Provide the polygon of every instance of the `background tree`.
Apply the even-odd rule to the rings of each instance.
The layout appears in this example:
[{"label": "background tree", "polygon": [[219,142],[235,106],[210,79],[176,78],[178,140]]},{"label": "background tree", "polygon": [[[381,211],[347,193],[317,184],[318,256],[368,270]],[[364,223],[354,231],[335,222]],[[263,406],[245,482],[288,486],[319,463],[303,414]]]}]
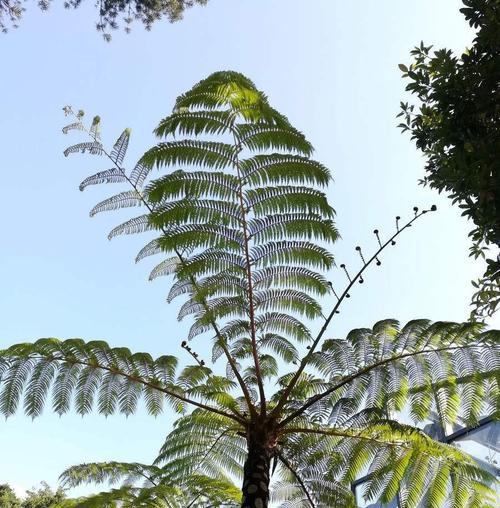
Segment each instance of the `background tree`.
[{"label": "background tree", "polygon": [[[489,244],[500,248],[500,169],[498,155],[500,151],[500,83],[497,75],[500,64],[500,3],[496,0],[464,0],[465,7],[460,9],[471,26],[478,30],[471,49],[466,50],[461,57],[454,56],[450,50],[443,49],[432,52],[432,46],[422,44],[411,52],[415,60],[408,66],[400,64],[404,77],[410,81],[405,89],[415,95],[419,101],[415,104],[401,103],[402,131],[409,131],[417,146],[427,158],[426,175],[420,182],[447,194],[463,210],[462,214],[473,221],[475,227],[469,234],[473,242],[470,254],[475,257],[484,256]],[[481,318],[494,314],[500,302],[500,259],[490,256],[484,277],[474,285],[479,290],[474,297],[474,317]]]},{"label": "background tree", "polygon": [[5,484],[0,485],[0,506],[4,508],[21,508],[20,500],[19,500],[14,491],[9,485]]},{"label": "background tree", "polygon": [[[232,72],[218,72],[205,79],[177,99],[173,113],[161,121],[155,133],[167,139],[149,150],[129,172],[122,167],[131,131],[125,130],[108,154],[100,140],[100,122],[97,116],[88,131],[92,140],[69,147],[65,154],[83,152],[105,156],[113,166],[83,180],[80,189],[99,183],[125,183],[129,189],[98,203],[90,214],[140,205],[145,212],[114,228],[109,236],[152,230],[158,235],[141,250],[136,259],[156,254],[168,255],[153,269],[150,279],[170,274],[173,278],[168,300],[184,296],[178,319],[193,316],[187,341],[204,336],[212,345],[212,359],[202,358],[185,339],[181,343],[194,361],[179,371],[175,357],[132,353],[127,348],[111,348],[103,341],[41,339],[35,343],[15,345],[0,353],[3,388],[0,395],[0,411],[7,416],[15,412],[22,397],[26,414],[39,416],[51,392],[53,409],[60,414],[69,410],[73,400],[77,412],[84,415],[96,407],[103,414],[135,412],[141,396],[150,414],[158,414],[166,401],[180,412],[193,408],[179,419],[155,462],[187,476],[200,470],[214,480],[227,473],[242,478],[242,507],[268,507],[274,470],[282,477],[272,496],[298,506],[354,506],[350,484],[365,467],[371,468],[367,498],[388,501],[402,488],[405,506],[439,506],[447,495],[459,506],[489,506],[493,503],[487,483],[493,479],[461,451],[437,442],[416,428],[394,421],[395,412],[407,407],[416,422],[424,420],[438,399],[444,420],[454,422],[459,411],[468,423],[477,422],[480,414],[496,412],[498,401],[498,332],[485,330],[481,324],[431,323],[421,319],[402,326],[392,319],[379,322],[371,329],[354,330],[344,339],[327,339],[326,331],[341,305],[372,264],[380,265],[380,254],[429,210],[418,211],[404,226],[397,217],[395,232],[385,241],[374,230],[375,252],[366,258],[360,246],[356,248],[362,264],[353,276],[343,264],[348,285],[336,293],[324,274],[335,262],[327,246],[337,239],[333,211],[322,190],[332,178],[325,167],[311,158],[312,146],[244,75]],[[169,168],[163,177],[145,184],[154,167]],[[85,129],[80,112],[65,131]],[[324,314],[319,299],[329,302],[329,310]]]},{"label": "background tree", "polygon": [[71,506],[71,502],[66,500],[66,496],[63,490],[59,489],[55,492],[44,482],[42,482],[41,486],[27,491],[25,499],[22,502],[22,508],[66,508]]},{"label": "background tree", "polygon": [[54,492],[44,481],[40,486],[27,491],[26,495],[23,499],[19,499],[13,490],[9,485],[0,485],[0,508],[73,508],[79,501],[75,499],[68,499],[64,491],[61,488]]},{"label": "background tree", "polygon": [[[102,32],[106,40],[110,40],[109,31],[118,28],[120,24],[124,24],[126,32],[130,30],[130,26],[135,19],[142,22],[147,29],[151,28],[154,22],[158,21],[165,17],[172,23],[181,19],[186,9],[196,4],[205,5],[208,0],[101,0],[95,4],[98,10],[99,20],[97,24],[97,29]],[[11,27],[17,27],[25,9],[25,0],[0,0],[0,28],[4,33]],[[65,0],[63,5],[67,8],[78,8],[83,0]],[[48,10],[51,0],[40,0],[37,5],[43,10]]]}]

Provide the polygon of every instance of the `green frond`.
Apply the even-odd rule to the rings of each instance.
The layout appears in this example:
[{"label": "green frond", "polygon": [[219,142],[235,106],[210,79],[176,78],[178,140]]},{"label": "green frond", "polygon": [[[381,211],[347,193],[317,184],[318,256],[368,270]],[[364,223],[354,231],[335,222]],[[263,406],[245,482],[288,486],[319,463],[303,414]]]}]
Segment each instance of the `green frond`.
[{"label": "green frond", "polygon": [[202,223],[193,223],[172,227],[167,234],[159,238],[158,243],[165,252],[172,252],[178,249],[186,249],[188,250],[201,248],[205,249],[220,248],[241,252],[243,243],[243,233],[238,229],[224,226]]},{"label": "green frond", "polygon": [[314,214],[276,214],[254,219],[249,222],[249,234],[254,237],[257,242],[281,239],[318,239],[327,242],[333,242],[337,240],[339,235],[332,221],[323,219],[321,216]]},{"label": "green frond", "polygon": [[259,315],[256,319],[256,327],[259,332],[270,332],[285,333],[290,337],[300,342],[304,342],[311,339],[311,335],[309,330],[302,322],[290,315],[278,312],[266,312]]},{"label": "green frond", "polygon": [[282,265],[273,265],[253,272],[252,277],[253,284],[256,289],[274,287],[292,287],[301,290],[306,290],[321,295],[327,294],[330,290],[327,280],[321,275],[313,271],[303,267]]},{"label": "green frond", "polygon": [[87,187],[91,185],[96,185],[104,183],[121,183],[126,181],[126,177],[120,169],[116,168],[110,168],[110,169],[103,171],[97,173],[85,179],[81,182],[79,188],[81,192]]},{"label": "green frond", "polygon": [[141,188],[146,180],[152,169],[152,166],[146,165],[139,161],[134,167],[130,175],[130,179],[131,183],[137,187],[135,188]]},{"label": "green frond", "polygon": [[246,440],[241,435],[244,430],[227,419],[202,410],[195,410],[191,414],[177,420],[174,430],[169,433],[155,462],[157,464],[168,464],[169,474],[186,476],[195,473],[202,473],[214,478],[225,478],[228,473],[237,478],[242,478],[242,465],[246,456]]},{"label": "green frond", "polygon": [[225,133],[231,129],[234,118],[232,114],[228,111],[195,111],[189,111],[182,109],[174,112],[159,123],[154,132],[159,137],[175,136],[177,134],[184,136],[204,134],[214,135],[220,135]]},{"label": "green frond", "polygon": [[321,316],[321,307],[317,301],[304,292],[291,289],[278,289],[259,291],[254,293],[254,301],[256,309],[260,311],[278,310],[287,311],[292,311],[298,314],[304,315],[310,319],[316,318]]},{"label": "green frond", "polygon": [[238,188],[238,181],[235,176],[221,172],[192,171],[188,172],[181,170],[177,170],[156,180],[148,187],[147,192],[149,199],[154,203],[162,202],[169,199],[182,198],[198,199],[205,196],[212,196],[219,199],[226,200],[233,199],[237,196]]},{"label": "green frond", "polygon": [[154,212],[150,215],[151,223],[168,231],[173,230],[173,225],[183,225],[187,223],[199,223],[201,226],[211,224],[222,224],[234,226],[239,226],[242,220],[242,216],[238,206],[233,203],[221,200],[209,199],[203,199],[203,200],[186,198],[181,200],[167,203],[157,207]]},{"label": "green frond", "polygon": [[276,264],[289,264],[294,265],[298,264],[323,269],[332,268],[334,261],[332,254],[324,248],[310,242],[302,241],[279,241],[277,242],[271,242],[254,247],[251,252],[251,258],[253,263],[260,268],[264,268]]},{"label": "green frond", "polygon": [[135,259],[136,263],[145,258],[154,255],[158,254],[163,252],[161,247],[158,243],[158,238],[152,240],[142,248],[137,255]]},{"label": "green frond", "polygon": [[267,214],[282,213],[292,213],[317,214],[322,215],[328,218],[333,217],[335,212],[328,202],[325,194],[318,190],[306,187],[288,186],[265,187],[250,189],[246,192],[246,198],[247,206],[252,209],[257,217],[260,217]]},{"label": "green frond", "polygon": [[228,252],[222,248],[207,249],[198,254],[194,255],[185,262],[178,272],[179,280],[191,276],[198,278],[209,273],[218,273],[222,271],[228,271],[232,273],[240,273],[243,278],[244,273],[245,261],[242,255],[236,254],[232,252]]},{"label": "green frond", "polygon": [[167,298],[167,302],[170,303],[176,298],[181,295],[186,294],[192,294],[194,290],[194,286],[190,280],[179,279],[174,282],[169,291]]},{"label": "green frond", "polygon": [[144,215],[130,219],[116,227],[112,229],[108,235],[109,240],[117,236],[125,234],[133,234],[145,232],[154,228],[150,221],[150,217],[148,214],[144,214]]},{"label": "green frond", "polygon": [[212,296],[220,296],[224,295],[229,296],[235,296],[246,297],[248,284],[239,276],[229,271],[223,271],[212,275],[199,279],[196,289],[196,299],[202,298],[205,299]]},{"label": "green frond", "polygon": [[144,353],[131,353],[127,348],[110,348],[104,341],[94,341],[86,343],[79,339],[60,341],[56,339],[41,339],[34,343],[18,344],[0,352],[2,371],[0,386],[0,412],[7,417],[13,415],[22,399],[26,414],[34,418],[40,415],[50,397],[53,409],[58,415],[70,411],[72,402],[77,413],[83,415],[95,409],[102,414],[109,415],[118,412],[128,415],[134,412],[141,397],[152,414],[157,414],[162,410],[164,399],[172,404],[175,410],[182,410],[182,401],[184,378],[180,381],[175,374],[177,362],[176,357],[164,356],[155,359]]},{"label": "green frond", "polygon": [[295,346],[288,340],[284,337],[280,335],[273,333],[266,333],[260,337],[258,344],[260,348],[266,348],[272,351],[278,355],[287,362],[291,363],[298,360],[298,352]]},{"label": "green frond", "polygon": [[129,191],[125,191],[121,193],[106,199],[102,201],[92,208],[90,212],[90,216],[92,217],[101,212],[115,210],[123,208],[139,206],[143,206],[143,201],[141,195],[134,190]]},{"label": "green frond", "polygon": [[290,125],[286,127],[266,124],[259,123],[255,124],[241,124],[236,126],[237,141],[243,146],[253,151],[282,150],[306,156],[310,156],[313,151],[312,145],[306,140],[305,136]]},{"label": "green frond", "polygon": [[162,471],[160,467],[136,463],[127,463],[111,461],[111,462],[92,463],[82,464],[71,467],[62,472],[59,478],[63,486],[73,488],[90,483],[99,484],[105,483],[112,485],[127,479],[132,483],[139,480],[143,482],[148,476],[152,479],[161,475]]},{"label": "green frond", "polygon": [[[471,421],[476,420],[484,407],[484,397],[479,396],[490,392],[490,381],[498,370],[498,334],[487,331],[483,332],[481,327],[454,323],[432,323],[424,320],[412,321],[402,328],[393,319],[377,323],[372,329],[358,329],[349,333],[346,340],[329,340],[324,342],[322,349],[312,357],[314,366],[326,375],[330,375],[333,383],[341,383],[341,378],[347,378],[351,383],[362,382],[368,394],[364,402],[369,407],[384,407],[387,403],[398,409],[408,408],[415,421],[424,421],[437,403],[443,425],[455,421],[459,411]],[[484,361],[488,357],[497,358],[488,365]]]},{"label": "green frond", "polygon": [[176,272],[180,263],[178,256],[173,256],[161,262],[153,268],[150,274],[149,279],[151,281],[159,277],[163,276],[167,276],[171,275]]},{"label": "green frond", "polygon": [[101,143],[97,141],[90,142],[85,142],[76,144],[69,147],[63,152],[66,157],[71,154],[76,153],[88,153],[92,155],[103,155],[104,149]]},{"label": "green frond", "polygon": [[222,169],[232,165],[234,163],[235,149],[232,145],[226,143],[194,140],[184,140],[180,141],[176,141],[160,143],[146,152],[141,159],[141,163],[147,166],[155,167],[187,165],[197,167],[217,169]]},{"label": "green frond", "polygon": [[294,183],[316,185],[323,187],[327,185],[331,180],[331,176],[329,170],[319,162],[298,155],[273,153],[273,154],[254,155],[253,157],[241,160],[240,164],[243,180],[254,186],[259,186],[278,183]]},{"label": "green frond", "polygon": [[231,71],[223,71],[212,74],[195,85],[187,92],[178,97],[175,104],[175,111],[181,111],[186,108],[205,109],[211,110],[223,106],[229,106],[236,109],[244,107],[255,106],[265,107],[267,101],[262,93],[258,92],[254,84],[247,78],[241,74]]}]

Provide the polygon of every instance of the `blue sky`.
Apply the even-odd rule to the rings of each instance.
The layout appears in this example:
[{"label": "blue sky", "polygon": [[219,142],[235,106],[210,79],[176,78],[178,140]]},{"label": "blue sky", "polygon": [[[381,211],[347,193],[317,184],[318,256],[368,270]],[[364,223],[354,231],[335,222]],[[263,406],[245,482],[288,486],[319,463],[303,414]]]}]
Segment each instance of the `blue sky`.
[{"label": "blue sky", "polygon": [[[458,11],[460,0],[385,0],[381,2],[326,0],[210,0],[208,7],[191,9],[180,24],[159,23],[148,33],[138,23],[131,34],[116,33],[111,44],[106,44],[93,29],[95,14],[92,1],[77,11],[66,12],[56,4],[44,15],[31,5],[20,28],[0,38],[1,92],[0,140],[2,145],[0,218],[2,222],[0,347],[45,336],[95,338],[154,354],[173,353],[185,359],[179,347],[187,326],[176,322],[175,304],[169,308],[165,302],[168,280],[147,283],[148,262],[134,266],[133,259],[144,238],[106,239],[108,230],[119,222],[119,214],[88,219],[88,210],[111,189],[78,191],[78,183],[90,173],[107,167],[100,159],[87,156],[62,157],[63,148],[79,138],[60,134],[65,121],[61,109],[66,103],[102,117],[104,140],[109,146],[126,126],[132,128],[129,164],[154,142],[152,131],[157,122],[170,111],[176,96],[213,71],[230,68],[244,73],[269,95],[271,103],[301,129],[316,147],[315,157],[330,167],[336,180],[329,192],[342,238],[334,248],[337,261],[355,267],[358,260],[353,246],[362,245],[367,252],[375,246],[372,230],[393,231],[395,215],[411,216],[413,206],[439,205],[439,213],[426,217],[399,240],[396,247],[384,255],[382,267],[370,271],[345,306],[329,334],[338,337],[354,327],[369,326],[381,318],[394,317],[403,321],[420,317],[444,320],[466,320],[472,288],[469,283],[482,269],[468,258],[467,224],[447,199],[417,185],[424,163],[407,136],[397,130],[395,117],[405,87],[396,64],[409,61],[409,50],[421,40],[460,51],[474,36]],[[86,461],[116,460],[151,461],[172,421],[169,413],[155,419],[141,413],[130,418],[68,415],[59,419],[46,410],[34,423],[21,414],[0,423],[0,480],[24,490],[44,479],[55,487],[59,473],[67,466]],[[340,285],[341,273],[335,273],[331,278]],[[208,348],[201,343],[195,346],[202,351]]]}]

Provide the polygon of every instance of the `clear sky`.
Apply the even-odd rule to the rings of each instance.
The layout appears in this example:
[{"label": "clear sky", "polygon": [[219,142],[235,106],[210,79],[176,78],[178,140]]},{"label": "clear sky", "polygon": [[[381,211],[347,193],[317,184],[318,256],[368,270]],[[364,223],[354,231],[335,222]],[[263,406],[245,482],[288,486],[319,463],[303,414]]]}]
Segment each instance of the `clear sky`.
[{"label": "clear sky", "polygon": [[[268,94],[270,102],[306,134],[316,148],[315,157],[330,167],[336,180],[329,192],[343,239],[333,248],[338,262],[357,267],[356,244],[368,251],[375,246],[372,230],[394,231],[394,216],[411,216],[413,206],[439,205],[439,213],[427,216],[401,238],[394,250],[385,253],[382,267],[371,270],[343,308],[329,334],[340,337],[353,327],[370,326],[379,319],[394,317],[402,321],[422,317],[438,320],[466,320],[472,280],[482,269],[468,258],[468,225],[447,199],[417,185],[425,164],[408,138],[398,131],[395,117],[405,87],[396,64],[410,61],[409,52],[420,40],[461,51],[474,36],[458,11],[460,0],[350,0],[211,0],[206,8],[192,8],[181,23],[158,22],[149,33],[137,24],[129,36],[118,31],[107,45],[94,30],[95,12],[91,0],[82,9],[66,12],[56,4],[44,15],[31,5],[20,28],[0,38],[0,97],[1,181],[0,347],[41,337],[99,339],[157,355],[167,352],[185,358],[179,348],[187,324],[177,324],[175,308],[164,303],[168,280],[147,283],[148,269],[155,261],[134,265],[133,257],[145,238],[120,238],[108,243],[106,234],[121,218],[114,214],[89,220],[88,209],[113,188],[78,191],[78,182],[107,164],[91,156],[62,157],[65,146],[80,139],[60,133],[65,121],[61,109],[66,103],[102,117],[104,140],[109,146],[126,126],[134,130],[128,158],[130,164],[155,141],[151,130],[170,110],[176,96],[213,71],[231,69],[243,72]],[[21,414],[0,423],[0,480],[24,490],[44,479],[55,487],[60,471],[75,463],[106,460],[151,461],[172,421],[169,413],[155,419],[143,413],[130,417],[54,417],[48,409],[34,423]],[[343,279],[337,271],[331,277],[339,286]],[[196,349],[208,349],[199,342]]]}]

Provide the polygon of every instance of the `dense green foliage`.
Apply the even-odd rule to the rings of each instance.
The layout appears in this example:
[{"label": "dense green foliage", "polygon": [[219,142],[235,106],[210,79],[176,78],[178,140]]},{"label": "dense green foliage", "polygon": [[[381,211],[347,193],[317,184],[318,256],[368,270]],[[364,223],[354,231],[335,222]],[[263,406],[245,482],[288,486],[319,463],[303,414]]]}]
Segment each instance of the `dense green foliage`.
[{"label": "dense green foliage", "polygon": [[[180,20],[185,10],[195,4],[205,5],[208,0],[101,0],[96,3],[98,15],[97,29],[103,33],[105,39],[110,40],[109,31],[117,28],[123,23],[128,32],[134,20],[142,22],[147,29],[151,28],[153,23],[165,17],[172,22]],[[25,0],[0,0],[0,30],[6,32],[9,27],[17,27],[25,9]],[[64,0],[64,7],[69,8],[77,8],[82,4],[82,0]],[[40,0],[37,5],[43,10],[47,10],[52,0]]]},{"label": "dense green foliage", "polygon": [[[483,256],[488,245],[500,246],[500,82],[499,78],[500,60],[500,2],[496,0],[464,0],[465,7],[460,10],[477,33],[472,47],[459,57],[455,56],[450,50],[431,51],[432,47],[422,44],[411,52],[414,59],[410,66],[399,65],[409,83],[405,88],[418,98],[417,104],[401,103],[401,115],[404,120],[401,126],[404,131],[409,131],[417,146],[427,158],[426,173],[422,183],[447,194],[463,211],[463,215],[473,221],[475,228],[469,234],[474,244],[471,250],[471,256]],[[500,303],[500,259],[487,259],[488,267],[483,279],[476,283],[478,291],[474,298],[476,318],[493,314]]]},{"label": "dense green foliage", "polygon": [[[96,117],[87,131],[81,111],[64,131],[86,131],[92,139],[67,148],[66,154],[83,152],[105,157],[113,166],[83,180],[80,189],[101,183],[125,184],[127,189],[97,204],[90,214],[130,207],[142,207],[143,213],[114,228],[108,237],[148,231],[156,236],[140,250],[136,260],[152,255],[163,256],[149,277],[171,276],[169,299],[183,297],[179,320],[190,316],[193,323],[187,336],[178,339],[194,361],[180,369],[174,356],[153,357],[123,348],[112,348],[102,341],[42,339],[34,343],[18,344],[0,352],[0,412],[8,417],[22,404],[27,415],[38,416],[49,402],[59,415],[73,408],[82,415],[94,409],[104,414],[136,412],[141,397],[149,413],[157,415],[167,403],[182,414],[152,465],[113,463],[76,466],[62,477],[71,484],[122,480],[146,475],[147,485],[126,484],[87,503],[121,499],[134,506],[176,506],[177,501],[203,504],[210,493],[228,497],[228,506],[239,500],[242,507],[267,507],[270,497],[284,507],[353,507],[355,502],[349,485],[364,469],[371,471],[366,498],[389,501],[400,491],[404,508],[422,505],[440,508],[446,495],[456,508],[495,506],[488,484],[494,478],[458,449],[436,442],[417,428],[397,421],[399,411],[406,408],[415,422],[424,422],[434,410],[446,424],[460,418],[473,425],[481,415],[498,412],[499,331],[486,330],[482,324],[433,323],[419,319],[402,326],[395,320],[380,321],[370,329],[355,329],[344,338],[326,338],[327,329],[342,303],[386,248],[428,210],[419,212],[384,242],[378,235],[374,255],[364,258],[358,272],[337,295],[326,277],[335,264],[329,247],[338,237],[324,189],[331,179],[328,169],[311,158],[312,146],[246,77],[233,72],[217,72],[178,98],[173,111],[155,130],[163,140],[148,151],[130,171],[123,167],[131,130],[124,131],[108,154],[100,140],[100,119]],[[202,340],[212,346],[212,358],[200,358],[193,345]],[[233,478],[243,483],[235,499]],[[160,178],[149,180],[156,167],[162,171]]]},{"label": "dense green foliage", "polygon": [[22,499],[19,499],[13,490],[7,485],[0,485],[0,508],[73,508],[80,502],[75,499],[68,499],[63,490],[59,489],[56,492],[52,491],[46,483],[42,482],[41,486],[36,489],[32,489],[26,492],[26,496]]},{"label": "dense green foliage", "polygon": [[20,501],[11,487],[8,485],[2,484],[4,485],[0,485],[0,506],[3,508],[21,508],[21,504]]}]

